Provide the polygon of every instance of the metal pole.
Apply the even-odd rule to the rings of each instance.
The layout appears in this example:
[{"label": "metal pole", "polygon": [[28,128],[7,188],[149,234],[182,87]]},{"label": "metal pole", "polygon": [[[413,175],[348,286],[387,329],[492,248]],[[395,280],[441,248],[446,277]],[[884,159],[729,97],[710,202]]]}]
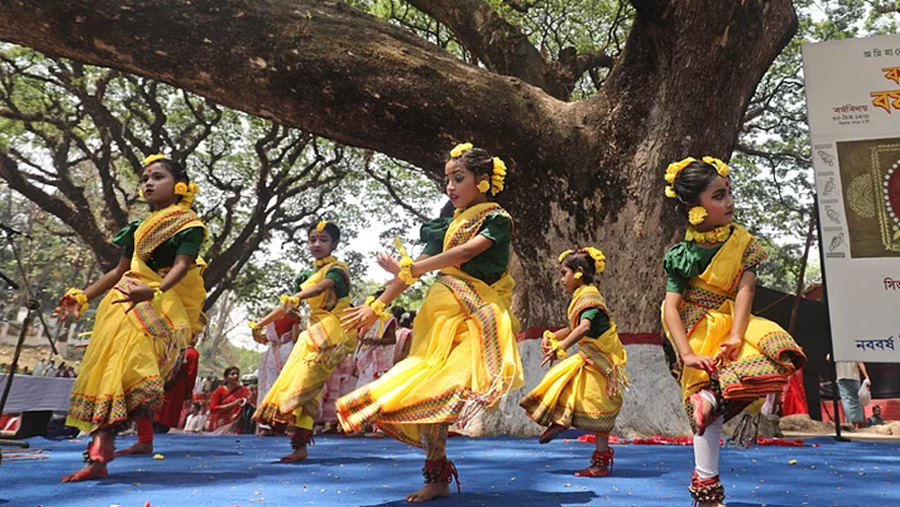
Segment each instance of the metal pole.
[{"label": "metal pole", "polygon": [[832,391],[833,415],[835,430],[835,440],[841,442],[849,442],[850,440],[842,436],[839,418],[838,398],[839,394],[836,379],[836,367],[833,354],[833,346],[832,333],[830,321],[830,310],[828,302],[828,295],[824,257],[824,252],[821,220],[819,214],[818,197],[814,195],[814,202],[817,233],[818,233],[818,248],[820,257],[823,291],[823,299],[825,303],[827,332],[832,346],[832,368],[833,378],[831,383]]}]

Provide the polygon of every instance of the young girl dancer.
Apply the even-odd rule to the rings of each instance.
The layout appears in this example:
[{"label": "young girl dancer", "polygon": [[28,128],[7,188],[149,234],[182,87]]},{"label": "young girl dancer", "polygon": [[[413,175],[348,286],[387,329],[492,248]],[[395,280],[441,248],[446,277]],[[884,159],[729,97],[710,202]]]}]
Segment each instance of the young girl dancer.
[{"label": "young girl dancer", "polygon": [[378,261],[383,268],[398,277],[391,281],[382,295],[370,304],[348,311],[343,323],[349,327],[368,327],[379,317],[387,320],[386,306],[421,275],[434,270],[440,271],[436,282],[429,290],[415,321],[410,355],[377,380],[338,400],[337,409],[340,422],[347,431],[357,431],[367,424],[374,424],[394,438],[424,449],[426,456],[424,468],[425,487],[407,496],[409,502],[422,502],[449,495],[449,484],[456,471],[445,452],[449,425],[498,401],[501,395],[523,384],[522,369],[514,335],[519,324],[509,309],[514,283],[508,272],[512,220],[506,211],[488,198],[502,190],[506,169],[501,160],[467,143],[454,148],[445,166],[447,193],[456,210],[454,218],[433,219],[422,227],[422,238],[426,244],[423,254],[413,262],[402,249],[400,261],[386,254],[379,254]]},{"label": "young girl dancer", "polygon": [[188,346],[191,337],[203,327],[201,308],[206,295],[201,274],[205,264],[197,255],[205,236],[205,227],[189,206],[199,189],[195,183],[190,183],[183,165],[160,155],[145,158],[141,181],[141,192],[152,209],[147,218],[129,224],[112,241],[124,249],[119,265],[85,290],[70,289],[59,303],[62,309],[79,317],[88,306],[89,301],[109,291],[97,310],[92,336],[73,390],[66,424],[91,433],[92,439],[85,454],[86,467],[65,477],[61,481],[70,482],[107,476],[107,463],[114,459],[114,436],[128,420],[148,415],[160,409],[164,401],[163,386],[179,363],[179,353]]},{"label": "young girl dancer", "polygon": [[356,332],[345,333],[340,326],[341,312],[350,306],[350,279],[348,267],[332,255],[340,240],[340,230],[335,223],[322,221],[308,230],[309,251],[314,258],[313,269],[302,272],[297,277],[298,292],[292,296],[281,296],[282,303],[260,321],[249,323],[252,329],[262,328],[284,316],[291,307],[296,307],[303,301],[307,301],[311,312],[306,330],[301,333],[277,379],[258,407],[254,417],[258,422],[270,425],[286,424],[293,452],[280,460],[286,463],[301,461],[308,458],[307,446],[312,442],[314,420],[318,412],[322,388],[338,363],[356,349]]},{"label": "young girl dancer", "polygon": [[609,475],[613,467],[613,450],[607,443],[623,401],[623,391],[629,382],[625,369],[627,357],[604,299],[595,285],[595,276],[605,269],[605,255],[591,246],[574,252],[570,250],[560,255],[561,282],[573,295],[568,310],[569,327],[554,333],[546,330],[541,344],[544,355],[541,365],[566,356],[568,350],[577,343],[579,351],[550,370],[541,382],[519,403],[536,423],[549,427],[538,441],[543,444],[551,441],[562,432],[571,427],[593,432],[596,436],[596,449],[592,456],[592,465],[574,474],[580,477],[600,477]]},{"label": "young girl dancer", "polygon": [[718,475],[719,441],[723,422],[738,414],[753,401],[770,393],[779,393],[790,375],[805,362],[805,356],[790,335],[773,322],[751,315],[756,279],[755,269],[766,256],[761,243],[743,228],[732,223],[733,204],[727,165],[718,159],[705,157],[700,161],[690,158],[669,165],[666,174],[666,196],[676,199],[678,208],[687,215],[690,225],[683,241],[671,248],[665,256],[663,263],[667,278],[663,317],[664,328],[680,358],[683,399],[694,433],[695,469],[689,489],[696,505],[703,507],[721,507],[725,492]]}]

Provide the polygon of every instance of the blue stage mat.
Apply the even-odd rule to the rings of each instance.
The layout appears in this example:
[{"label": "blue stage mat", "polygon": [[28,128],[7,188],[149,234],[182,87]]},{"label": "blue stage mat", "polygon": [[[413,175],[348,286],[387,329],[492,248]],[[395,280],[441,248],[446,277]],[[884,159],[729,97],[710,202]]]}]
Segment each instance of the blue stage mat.
[{"label": "blue stage mat", "polygon": [[[155,447],[165,458],[158,461],[147,455],[120,457],[110,464],[108,479],[72,484],[58,483],[60,476],[80,468],[85,441],[51,441],[38,438],[29,440],[33,448],[44,448],[48,460],[5,461],[0,469],[0,506],[33,506],[56,507],[102,506],[143,507],[148,500],[152,507],[315,506],[405,506],[404,495],[421,487],[422,452],[389,439],[318,437],[306,463],[287,465],[273,462],[290,451],[287,439],[273,437],[182,435],[157,435]],[[463,493],[452,486],[450,499],[437,500],[431,505],[548,507],[575,505],[689,507],[690,499],[686,489],[693,466],[692,448],[679,446],[616,445],[614,476],[594,479],[573,477],[572,472],[587,466],[594,445],[562,440],[541,446],[534,439],[501,438],[451,438],[447,449],[459,469]],[[838,443],[827,437],[808,441],[821,447],[755,447],[749,450],[722,449],[721,472],[729,507],[780,507],[808,505],[814,507],[900,507],[900,447],[895,443]],[[135,437],[121,437],[118,443],[121,448],[135,442]]]}]

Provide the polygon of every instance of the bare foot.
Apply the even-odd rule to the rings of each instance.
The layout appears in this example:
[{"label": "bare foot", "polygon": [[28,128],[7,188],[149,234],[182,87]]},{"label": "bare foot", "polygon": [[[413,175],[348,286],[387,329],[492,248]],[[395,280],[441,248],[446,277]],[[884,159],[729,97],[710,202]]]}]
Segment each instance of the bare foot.
[{"label": "bare foot", "polygon": [[414,503],[421,503],[429,501],[435,498],[440,498],[449,497],[450,492],[448,483],[441,482],[427,484],[419,490],[406,496],[407,502]]},{"label": "bare foot", "polygon": [[79,482],[90,479],[99,478],[104,478],[108,476],[107,464],[96,462],[87,465],[80,470],[74,473],[61,477],[60,482]]},{"label": "bare foot", "polygon": [[115,455],[119,456],[122,455],[153,454],[153,443],[145,444],[139,443],[135,443],[129,447],[120,451],[116,451]]},{"label": "bare foot", "polygon": [[308,452],[306,447],[302,447],[295,450],[290,454],[280,459],[280,463],[293,463],[303,461],[308,458]]},{"label": "bare foot", "polygon": [[713,502],[700,502],[699,506],[702,507],[728,507],[724,504],[716,501],[711,501]]}]

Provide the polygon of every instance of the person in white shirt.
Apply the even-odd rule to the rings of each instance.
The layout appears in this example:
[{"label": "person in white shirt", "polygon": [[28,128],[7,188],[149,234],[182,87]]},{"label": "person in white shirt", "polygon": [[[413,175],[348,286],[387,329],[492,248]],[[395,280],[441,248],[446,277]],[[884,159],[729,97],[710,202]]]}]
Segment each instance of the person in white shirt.
[{"label": "person in white shirt", "polygon": [[187,416],[184,431],[187,432],[192,432],[199,433],[205,431],[207,424],[208,417],[201,413],[201,404],[193,401],[189,415]]},{"label": "person in white shirt", "polygon": [[42,376],[47,366],[46,359],[42,358],[39,363],[36,364],[32,375],[38,377]]}]

